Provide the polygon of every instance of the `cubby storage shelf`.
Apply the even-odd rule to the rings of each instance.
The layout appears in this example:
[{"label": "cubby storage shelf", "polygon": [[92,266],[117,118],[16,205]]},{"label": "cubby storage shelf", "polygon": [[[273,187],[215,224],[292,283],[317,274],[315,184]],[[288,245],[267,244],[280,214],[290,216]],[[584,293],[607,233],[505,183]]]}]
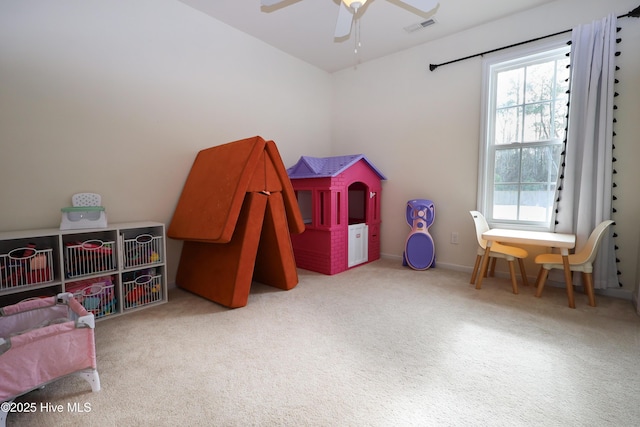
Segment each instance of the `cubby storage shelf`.
[{"label": "cubby storage shelf", "polygon": [[0,232],[0,307],[12,304],[28,298],[49,296],[64,292],[71,292],[98,320],[167,302],[166,265],[166,242],[165,227],[163,223],[146,221],[112,224],[105,228],[69,230],[47,229]]}]

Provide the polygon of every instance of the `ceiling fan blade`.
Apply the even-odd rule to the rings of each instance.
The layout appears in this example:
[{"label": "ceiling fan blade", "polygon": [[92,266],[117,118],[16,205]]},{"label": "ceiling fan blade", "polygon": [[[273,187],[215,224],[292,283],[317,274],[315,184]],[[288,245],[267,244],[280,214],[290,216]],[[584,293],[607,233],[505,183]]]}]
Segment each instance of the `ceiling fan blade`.
[{"label": "ceiling fan blade", "polygon": [[439,1],[435,0],[399,0],[399,1],[408,5],[423,12],[430,12],[434,9],[439,5]]},{"label": "ceiling fan blade", "polygon": [[344,37],[349,35],[351,30],[353,18],[353,14],[351,10],[341,1],[335,31],[334,37],[339,38]]},{"label": "ceiling fan blade", "polygon": [[266,7],[275,5],[283,1],[284,0],[261,0],[261,6],[266,6]]}]

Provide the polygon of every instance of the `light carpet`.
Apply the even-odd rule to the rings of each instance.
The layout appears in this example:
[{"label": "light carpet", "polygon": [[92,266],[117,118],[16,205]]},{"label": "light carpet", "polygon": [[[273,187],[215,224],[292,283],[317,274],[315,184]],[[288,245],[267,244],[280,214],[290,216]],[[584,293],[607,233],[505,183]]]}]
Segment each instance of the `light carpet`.
[{"label": "light carpet", "polygon": [[[37,403],[38,412],[8,415],[7,426],[459,426],[634,426],[640,424],[640,319],[629,301],[598,296],[598,307],[588,307],[586,295],[576,294],[576,309],[568,309],[565,289],[547,287],[540,299],[533,296],[534,288],[521,287],[519,296],[512,293],[509,279],[488,278],[480,291],[469,284],[469,274],[438,268],[418,272],[402,266],[396,261],[384,259],[332,276],[299,270],[299,286],[287,292],[254,282],[247,307],[231,310],[179,289],[171,289],[168,303],[99,322],[96,327],[96,345],[102,390],[94,394],[83,379],[69,376],[19,398],[18,402]],[[40,410],[42,404],[63,405],[64,411],[53,413]],[[68,409],[82,407],[83,413]]]}]

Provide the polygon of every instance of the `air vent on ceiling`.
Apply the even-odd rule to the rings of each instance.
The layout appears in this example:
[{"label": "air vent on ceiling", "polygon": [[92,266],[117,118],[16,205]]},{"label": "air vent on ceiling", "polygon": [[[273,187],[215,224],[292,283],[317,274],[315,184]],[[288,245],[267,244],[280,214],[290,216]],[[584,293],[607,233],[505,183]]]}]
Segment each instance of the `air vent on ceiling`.
[{"label": "air vent on ceiling", "polygon": [[436,23],[436,21],[432,18],[427,20],[410,25],[406,27],[404,27],[404,30],[408,33],[412,33],[432,25]]}]

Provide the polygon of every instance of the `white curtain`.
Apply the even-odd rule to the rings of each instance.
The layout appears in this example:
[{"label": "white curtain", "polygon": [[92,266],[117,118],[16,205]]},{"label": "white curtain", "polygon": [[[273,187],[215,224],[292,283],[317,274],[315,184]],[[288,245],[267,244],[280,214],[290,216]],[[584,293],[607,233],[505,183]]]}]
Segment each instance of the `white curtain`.
[{"label": "white curtain", "polygon": [[[577,237],[576,250],[582,247],[597,224],[612,217],[612,185],[613,107],[616,36],[616,15],[609,15],[601,20],[574,28],[572,32],[570,98],[564,177],[557,207],[557,232],[575,233]],[[593,278],[595,288],[618,287],[617,270],[611,226],[603,239],[594,266]]]}]

